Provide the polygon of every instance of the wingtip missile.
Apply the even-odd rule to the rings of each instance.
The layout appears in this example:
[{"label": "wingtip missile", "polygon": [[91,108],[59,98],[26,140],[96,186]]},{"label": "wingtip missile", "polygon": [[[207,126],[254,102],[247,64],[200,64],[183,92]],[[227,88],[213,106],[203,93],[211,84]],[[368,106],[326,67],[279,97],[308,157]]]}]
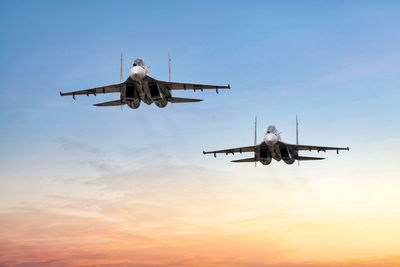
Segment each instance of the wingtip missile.
[{"label": "wingtip missile", "polygon": [[[60,96],[64,96],[69,94],[68,93],[64,93],[61,91],[59,92]],[[74,100],[76,99],[75,95],[73,92],[72,96]]]}]

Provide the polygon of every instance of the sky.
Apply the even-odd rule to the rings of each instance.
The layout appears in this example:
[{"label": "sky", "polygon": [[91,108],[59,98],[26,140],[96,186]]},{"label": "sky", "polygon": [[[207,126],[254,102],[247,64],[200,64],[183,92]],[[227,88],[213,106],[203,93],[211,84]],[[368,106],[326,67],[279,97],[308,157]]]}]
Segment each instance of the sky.
[{"label": "sky", "polygon": [[[398,155],[400,144],[400,3],[396,1],[64,1],[1,1],[0,9],[0,266],[255,266],[278,267],[349,266],[400,266],[400,169]],[[216,92],[174,92],[174,96],[205,99],[199,103],[169,105],[164,109],[143,104],[136,111],[126,107],[95,107],[91,104],[119,99],[119,94],[71,97],[61,97],[58,92],[85,89],[119,82],[121,51],[124,56],[124,78],[135,57],[143,58],[154,78],[168,80],[168,51],[171,56],[172,81],[231,85],[231,90]],[[325,153],[326,160],[289,165],[274,160],[269,166],[231,163],[230,161],[252,155],[203,155],[202,151],[252,145],[254,141],[254,117],[258,118],[257,136],[260,141],[268,125],[275,124],[284,142],[295,143],[295,116],[299,117],[299,139],[301,144],[351,147],[350,151]],[[302,155],[318,156],[317,152]]]}]

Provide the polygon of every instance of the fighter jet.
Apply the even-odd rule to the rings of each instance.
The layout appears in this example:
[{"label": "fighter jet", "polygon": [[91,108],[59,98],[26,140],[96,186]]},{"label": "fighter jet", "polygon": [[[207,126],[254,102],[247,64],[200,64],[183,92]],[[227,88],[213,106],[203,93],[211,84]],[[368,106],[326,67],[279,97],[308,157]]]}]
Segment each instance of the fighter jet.
[{"label": "fighter jet", "polygon": [[228,149],[213,151],[203,151],[203,154],[214,154],[215,158],[217,153],[225,153],[226,155],[230,154],[246,152],[250,152],[254,153],[254,157],[236,160],[231,161],[233,162],[256,162],[260,162],[264,165],[269,165],[274,158],[277,162],[282,160],[287,164],[292,164],[297,160],[298,162],[308,160],[321,160],[326,158],[316,157],[300,156],[298,151],[321,151],[326,152],[326,150],[336,150],[338,155],[339,150],[349,150],[349,146],[345,148],[341,147],[331,147],[307,145],[299,145],[298,140],[298,120],[296,115],[296,144],[291,144],[283,142],[281,139],[280,133],[274,125],[270,125],[265,133],[263,142],[257,145],[256,131],[257,127],[257,118],[255,121],[255,131],[254,146],[250,146]]},{"label": "fighter jet", "polygon": [[133,65],[130,69],[129,77],[122,83],[122,55],[121,57],[121,82],[117,84],[102,86],[94,88],[70,92],[65,93],[60,92],[61,96],[71,95],[74,100],[76,95],[93,95],[111,93],[120,93],[120,99],[93,105],[95,106],[121,106],[126,104],[133,109],[137,109],[140,105],[142,101],[148,105],[152,104],[154,102],[157,107],[164,108],[169,102],[174,103],[179,103],[198,102],[203,100],[201,99],[196,99],[173,97],[171,92],[174,90],[198,90],[202,91],[206,89],[214,89],[218,93],[218,89],[230,89],[230,85],[224,86],[175,82],[158,80],[150,76],[148,68],[143,59],[139,58],[135,59]]}]

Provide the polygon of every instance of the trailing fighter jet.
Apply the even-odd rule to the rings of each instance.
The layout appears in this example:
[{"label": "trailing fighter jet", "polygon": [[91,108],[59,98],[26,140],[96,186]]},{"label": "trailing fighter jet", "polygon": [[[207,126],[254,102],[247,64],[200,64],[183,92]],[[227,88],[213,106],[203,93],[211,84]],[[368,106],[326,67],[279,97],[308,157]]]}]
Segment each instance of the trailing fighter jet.
[{"label": "trailing fighter jet", "polygon": [[280,133],[273,124],[269,126],[265,134],[263,142],[257,145],[256,137],[257,119],[255,121],[255,133],[254,146],[250,146],[214,151],[203,152],[203,154],[214,154],[215,158],[217,153],[225,153],[226,155],[230,154],[246,152],[254,152],[254,157],[236,160],[231,161],[233,162],[256,162],[260,162],[264,165],[270,164],[273,158],[277,161],[283,160],[287,164],[292,164],[296,161],[311,160],[321,160],[326,158],[316,157],[299,156],[299,151],[310,151],[314,150],[318,151],[335,150],[338,154],[340,150],[349,150],[349,148],[316,146],[308,145],[299,145],[298,140],[298,121],[296,115],[296,144],[289,144],[281,141]]},{"label": "trailing fighter jet", "polygon": [[126,81],[122,82],[122,54],[121,56],[121,82],[117,84],[82,90],[64,93],[60,92],[60,96],[72,95],[74,100],[76,95],[92,95],[110,93],[120,93],[120,99],[102,103],[94,104],[94,106],[120,106],[127,104],[130,108],[135,109],[139,107],[141,102],[142,101],[148,105],[154,102],[159,108],[165,107],[169,102],[174,103],[179,103],[198,102],[203,100],[201,99],[196,99],[173,97],[171,92],[174,90],[195,90],[214,89],[218,93],[218,89],[230,89],[230,85],[225,86],[185,83],[158,80],[150,76],[148,68],[141,58],[136,58],[131,68],[129,76]]}]

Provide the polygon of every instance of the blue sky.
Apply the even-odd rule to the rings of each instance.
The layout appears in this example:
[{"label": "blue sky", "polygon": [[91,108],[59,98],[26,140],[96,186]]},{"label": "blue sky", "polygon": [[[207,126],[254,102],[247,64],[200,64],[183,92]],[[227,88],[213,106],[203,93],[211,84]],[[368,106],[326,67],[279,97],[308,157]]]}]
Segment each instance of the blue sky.
[{"label": "blue sky", "polygon": [[[52,226],[65,224],[45,224],[61,214],[74,226],[69,216],[79,214],[77,228],[93,220],[104,220],[106,229],[111,221],[123,222],[117,227],[126,238],[134,228],[136,234],[147,237],[164,227],[169,231],[166,240],[179,241],[188,233],[220,238],[228,244],[247,240],[251,263],[251,251],[260,247],[245,238],[260,235],[278,242],[290,254],[278,255],[278,261],[316,260],[316,254],[334,259],[394,255],[398,242],[399,178],[398,152],[400,144],[400,5],[397,1],[148,1],[2,1],[0,8],[0,218],[11,218],[9,223],[0,222],[0,229],[13,227],[16,236],[0,230],[0,239],[26,246],[54,241]],[[168,80],[168,50],[172,57],[172,79],[176,81],[230,85],[233,89],[219,92],[174,92],[175,96],[205,99],[199,103],[169,105],[163,109],[143,104],[136,110],[123,107],[98,108],[91,104],[118,99],[119,95],[80,96],[74,102],[71,97],[60,97],[59,92],[90,88],[119,82],[120,52],[124,53],[124,78],[135,57],[142,57],[150,68],[151,75],[159,79]],[[289,165],[279,162],[255,168],[253,164],[234,164],[229,161],[252,155],[204,156],[201,151],[251,145],[253,141],[254,116],[258,117],[259,142],[269,124],[276,125],[284,141],[295,142],[295,114],[300,119],[300,143],[313,145],[350,146],[350,152],[325,154],[328,160]],[[73,247],[81,252],[87,248],[78,242]],[[27,217],[39,223],[26,226]],[[56,231],[65,235],[62,240],[69,240],[68,231]],[[116,214],[103,212],[115,206]],[[154,247],[157,254],[159,243],[145,245]],[[231,221],[249,222],[239,226]],[[152,220],[161,214],[158,225]],[[120,244],[118,237],[110,243]],[[234,238],[239,231],[244,237]],[[220,233],[234,237],[226,239]],[[326,225],[320,228],[308,225]]]},{"label": "blue sky", "polygon": [[[136,141],[151,153],[153,145],[162,147],[164,153],[187,156],[195,161],[211,161],[198,153],[204,148],[217,148],[248,144],[252,139],[252,125],[255,114],[259,116],[259,137],[268,124],[275,124],[283,133],[283,138],[288,141],[294,141],[294,116],[298,113],[301,123],[300,140],[304,142],[332,145],[358,145],[358,142],[394,142],[399,132],[399,109],[397,102],[399,95],[399,49],[400,37],[397,33],[400,21],[398,17],[399,7],[397,2],[342,1],[329,3],[318,1],[300,3],[288,1],[284,6],[278,2],[221,2],[217,3],[155,2],[115,2],[111,5],[106,2],[62,3],[25,1],[16,3],[2,3],[1,20],[1,118],[2,129],[1,152],[2,164],[6,164],[12,154],[15,158],[52,148],[59,138],[73,139],[83,144],[125,145],[137,146]],[[119,55],[121,51],[125,54],[124,78],[134,58],[143,57],[155,78],[167,79],[167,51],[172,53],[172,80],[223,84],[230,83],[233,90],[217,95],[213,92],[203,93],[204,102],[196,104],[173,105],[161,110],[143,105],[139,110],[112,108],[95,108],[90,104],[115,99],[119,96],[78,97],[77,101],[60,97],[57,92],[88,88],[117,82],[119,78]],[[177,92],[179,96],[198,97],[201,93]]]}]

